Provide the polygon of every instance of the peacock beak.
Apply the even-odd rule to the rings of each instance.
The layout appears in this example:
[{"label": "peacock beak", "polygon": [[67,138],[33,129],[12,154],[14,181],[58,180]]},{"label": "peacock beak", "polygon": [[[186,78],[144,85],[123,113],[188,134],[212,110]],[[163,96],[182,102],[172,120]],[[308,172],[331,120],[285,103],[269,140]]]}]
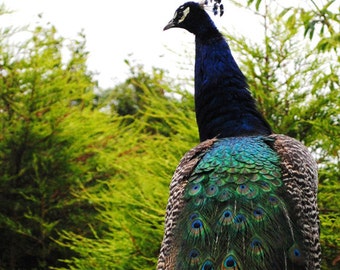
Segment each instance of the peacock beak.
[{"label": "peacock beak", "polygon": [[163,28],[163,31],[167,30],[171,28],[176,27],[176,25],[173,19],[171,20],[170,20],[168,24]]}]

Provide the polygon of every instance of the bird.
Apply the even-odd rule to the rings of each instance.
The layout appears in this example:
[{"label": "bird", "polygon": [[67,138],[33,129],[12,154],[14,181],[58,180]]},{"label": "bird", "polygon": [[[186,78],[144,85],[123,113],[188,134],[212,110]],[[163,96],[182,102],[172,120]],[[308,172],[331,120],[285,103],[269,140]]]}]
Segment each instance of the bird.
[{"label": "bird", "polygon": [[[169,196],[166,208],[164,233],[158,258],[157,269],[203,270],[230,269],[238,270],[275,269],[320,269],[321,252],[319,236],[320,230],[317,202],[318,176],[317,164],[308,149],[299,141],[286,135],[276,134],[258,108],[246,79],[235,60],[227,41],[215,25],[208,12],[208,1],[198,2],[187,2],[180,6],[164,29],[181,28],[195,35],[194,93],[196,120],[198,127],[200,143],[183,156],[171,179]],[[213,6],[214,14],[224,14],[222,1],[214,1]]]}]

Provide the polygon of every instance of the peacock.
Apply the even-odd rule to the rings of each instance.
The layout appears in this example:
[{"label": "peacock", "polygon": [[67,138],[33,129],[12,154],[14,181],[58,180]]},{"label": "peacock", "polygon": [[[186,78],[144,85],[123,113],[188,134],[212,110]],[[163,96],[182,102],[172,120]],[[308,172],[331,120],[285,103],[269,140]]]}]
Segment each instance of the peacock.
[{"label": "peacock", "polygon": [[[256,103],[249,90],[246,79],[233,57],[226,41],[205,10],[209,1],[200,2],[187,2],[177,9],[173,18],[163,29],[182,28],[195,35],[195,107],[200,143],[184,155],[174,173],[170,186],[170,193],[166,210],[164,237],[162,243],[158,260],[157,269],[197,269],[201,270],[224,269],[244,270],[267,269],[320,269],[319,221],[317,203],[317,165],[306,147],[298,141],[285,135],[274,134],[271,127],[258,109]],[[213,13],[222,15],[224,11],[221,1],[214,0]]]}]

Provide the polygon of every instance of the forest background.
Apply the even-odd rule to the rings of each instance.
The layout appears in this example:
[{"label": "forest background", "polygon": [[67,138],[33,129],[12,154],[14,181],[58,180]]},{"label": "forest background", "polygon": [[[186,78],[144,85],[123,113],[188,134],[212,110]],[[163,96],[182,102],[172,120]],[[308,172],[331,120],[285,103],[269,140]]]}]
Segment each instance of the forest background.
[{"label": "forest background", "polygon": [[[192,92],[193,78],[170,78],[166,70],[155,67],[149,73],[142,65],[131,60],[125,60],[131,71],[126,81],[107,89],[100,89],[87,65],[86,37],[81,32],[77,40],[62,38],[54,26],[40,25],[26,29],[0,28],[0,269],[154,269],[163,233],[164,212],[168,196],[168,187],[172,174],[182,155],[198,143]],[[338,269],[340,265],[340,101],[339,79],[340,9],[329,8],[337,1],[328,1],[321,7],[313,2],[310,9],[294,8],[273,8],[267,1],[234,1],[235,5],[251,10],[263,18],[264,39],[257,43],[240,36],[225,34],[242,69],[248,78],[250,87],[260,109],[277,133],[282,133],[298,139],[308,146],[319,164],[319,201],[323,258],[323,269]],[[21,42],[13,42],[12,37],[21,31],[30,32],[30,38]],[[6,14],[6,9],[2,4],[0,14]],[[187,51],[182,57],[193,57]]]}]

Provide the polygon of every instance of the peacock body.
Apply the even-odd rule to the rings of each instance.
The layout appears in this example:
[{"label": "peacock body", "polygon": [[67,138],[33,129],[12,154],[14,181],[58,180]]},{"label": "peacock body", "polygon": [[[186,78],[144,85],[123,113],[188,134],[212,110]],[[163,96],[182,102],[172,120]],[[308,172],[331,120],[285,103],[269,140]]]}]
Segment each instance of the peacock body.
[{"label": "peacock body", "polygon": [[[190,151],[183,157],[174,174],[170,187],[170,195],[166,211],[165,232],[159,257],[157,269],[295,269],[320,269],[319,221],[316,201],[317,187],[317,166],[307,149],[299,142],[287,136],[273,134],[270,126],[257,109],[254,99],[251,97],[246,80],[233,58],[228,45],[205,11],[202,4],[188,2],[178,8],[174,17],[165,28],[181,27],[196,35],[195,88],[195,98],[196,114],[201,143]],[[214,12],[220,5],[220,1],[216,1]]]}]

